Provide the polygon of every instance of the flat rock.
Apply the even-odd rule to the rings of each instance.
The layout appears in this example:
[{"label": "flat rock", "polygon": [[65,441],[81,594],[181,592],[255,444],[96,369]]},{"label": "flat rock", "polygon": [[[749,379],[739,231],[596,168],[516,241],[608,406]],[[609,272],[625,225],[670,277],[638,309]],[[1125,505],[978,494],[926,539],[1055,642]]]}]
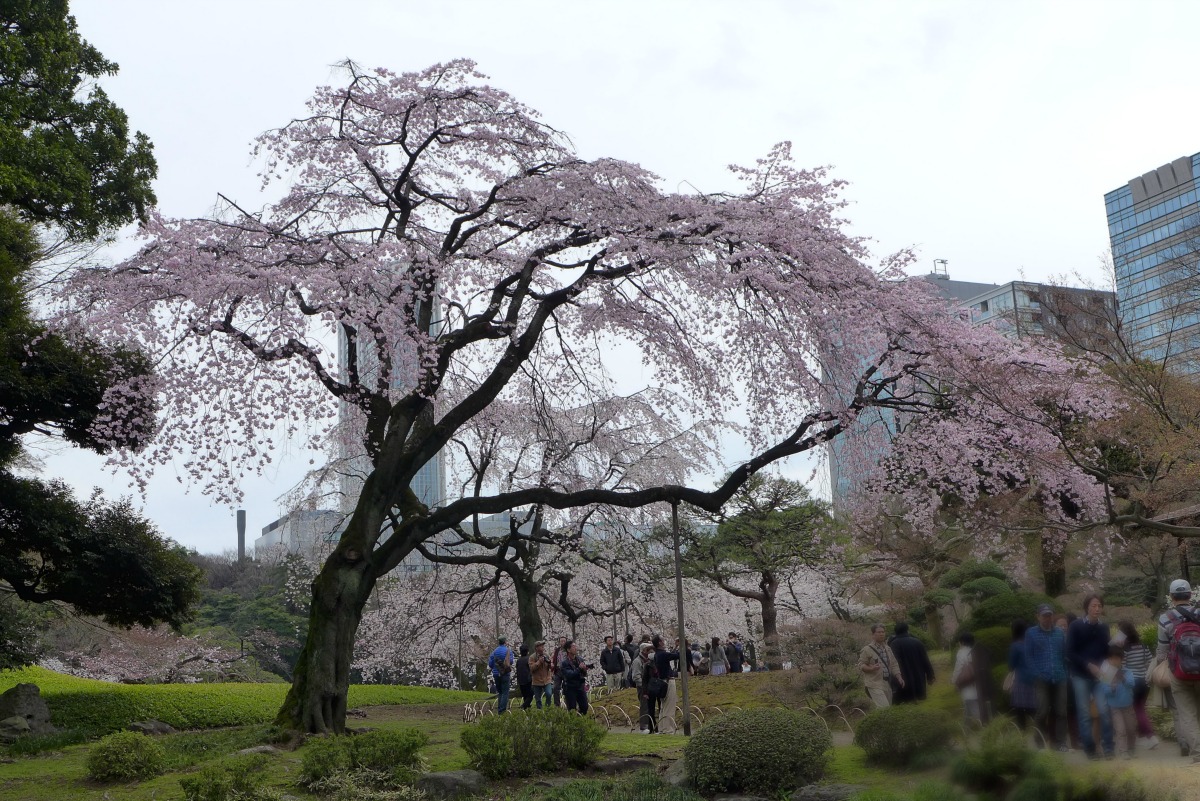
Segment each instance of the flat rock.
[{"label": "flat rock", "polygon": [[40,696],[40,691],[36,684],[20,683],[0,695],[0,721],[18,716],[28,724],[29,729],[28,733],[37,734],[48,734],[55,731],[50,721],[50,711],[44,700]]},{"label": "flat rock", "polygon": [[415,783],[418,789],[435,798],[450,799],[479,794],[484,790],[486,783],[485,777],[479,772],[472,770],[457,770],[434,773],[427,773],[420,776]]},{"label": "flat rock", "polygon": [[246,748],[235,752],[240,755],[251,754],[274,754],[281,753],[281,749],[273,745],[266,744]]},{"label": "flat rock", "polygon": [[597,761],[590,767],[593,771],[606,774],[613,774],[655,768],[654,763],[644,758],[630,757],[617,757]]},{"label": "flat rock", "polygon": [[139,721],[131,723],[127,726],[127,730],[138,732],[147,735],[164,735],[176,733],[175,728],[166,723],[158,720],[151,719],[144,721]]},{"label": "flat rock", "polygon": [[31,729],[28,723],[23,717],[17,716],[11,716],[0,720],[0,742],[13,742],[18,738],[31,732]]},{"label": "flat rock", "polygon": [[845,801],[866,788],[852,785],[836,784],[821,785],[817,784],[803,787],[794,792],[791,797],[791,801]]},{"label": "flat rock", "polygon": [[675,787],[687,787],[688,781],[684,761],[682,758],[671,763],[663,773],[661,777],[665,784]]},{"label": "flat rock", "polygon": [[569,777],[550,777],[538,779],[533,785],[550,788],[560,788],[577,781],[577,778]]}]

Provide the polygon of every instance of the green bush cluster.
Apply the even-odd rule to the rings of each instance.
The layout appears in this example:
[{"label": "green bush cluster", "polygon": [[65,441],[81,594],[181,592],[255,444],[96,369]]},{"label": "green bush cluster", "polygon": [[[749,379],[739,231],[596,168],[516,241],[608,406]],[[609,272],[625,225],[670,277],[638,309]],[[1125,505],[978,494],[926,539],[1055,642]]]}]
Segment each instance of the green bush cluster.
[{"label": "green bush cluster", "polygon": [[968,748],[952,765],[951,776],[955,782],[973,790],[995,793],[1003,793],[1027,773],[1034,755],[1028,747],[1022,732],[1006,718],[999,718],[984,728],[977,744]]},{"label": "green bush cluster", "polygon": [[491,778],[503,778],[511,775],[526,776],[554,771],[566,766],[581,768],[593,762],[606,731],[597,721],[558,707],[542,710],[511,710],[503,715],[486,717],[464,728],[460,736],[460,743],[470,758],[473,767]]},{"label": "green bush cluster", "polygon": [[579,780],[551,788],[529,787],[517,797],[520,801],[703,801],[702,797],[687,789],[666,784],[653,770],[643,770],[624,778]]},{"label": "green bush cluster", "polygon": [[266,786],[266,777],[262,771],[269,759],[263,754],[252,754],[227,759],[204,768],[195,774],[181,779],[180,783],[186,801],[276,801],[282,797],[281,793]]},{"label": "green bush cluster", "polygon": [[301,782],[311,787],[344,774],[357,774],[361,784],[372,786],[398,786],[412,781],[418,764],[420,750],[428,744],[428,737],[422,732],[410,729],[373,731],[353,736],[333,736],[311,740],[304,748],[301,760]]},{"label": "green bush cluster", "polygon": [[868,762],[888,766],[907,766],[919,755],[926,757],[931,753],[944,751],[950,743],[956,731],[955,722],[945,712],[914,704],[903,704],[873,711],[860,722],[855,733],[855,744],[865,750]]},{"label": "green bush cluster", "polygon": [[964,628],[974,632],[993,627],[1002,627],[1011,631],[1011,623],[1016,620],[1023,620],[1032,624],[1036,619],[1036,609],[1041,603],[1050,604],[1057,612],[1062,609],[1054,600],[1043,594],[1027,592],[1012,592],[991,597],[979,603],[973,610]]},{"label": "green bush cluster", "polygon": [[761,792],[768,794],[817,781],[824,773],[832,740],[826,725],[814,716],[780,708],[764,708],[732,712],[706,725],[688,741],[684,752],[685,768],[690,782],[703,793]]},{"label": "green bush cluster", "polygon": [[[101,732],[117,731],[138,720],[157,719],[179,729],[213,728],[267,723],[274,720],[289,688],[284,684],[216,683],[204,684],[128,685],[77,678],[39,668],[0,672],[0,693],[23,681],[37,684],[50,709],[53,723],[60,728],[89,729]],[[348,706],[446,703],[464,703],[488,697],[479,693],[420,687],[372,685],[352,685],[349,690]]]},{"label": "green bush cluster", "polygon": [[162,748],[151,737],[135,732],[126,731],[113,733],[99,740],[89,751],[86,762],[88,776],[100,782],[124,782],[149,778],[159,775],[165,771],[166,761]]}]

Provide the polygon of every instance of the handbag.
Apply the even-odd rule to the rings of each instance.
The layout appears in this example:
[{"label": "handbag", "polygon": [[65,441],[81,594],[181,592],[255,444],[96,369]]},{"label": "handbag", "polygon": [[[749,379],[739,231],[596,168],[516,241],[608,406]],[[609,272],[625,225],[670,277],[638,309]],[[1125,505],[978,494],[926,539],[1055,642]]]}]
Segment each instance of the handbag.
[{"label": "handbag", "polygon": [[1169,689],[1171,686],[1172,674],[1168,660],[1157,661],[1150,673],[1150,683],[1155,687],[1162,689]]},{"label": "handbag", "polygon": [[970,661],[966,662],[954,683],[956,688],[961,689],[975,682],[975,673],[973,656]]},{"label": "handbag", "polygon": [[647,694],[652,698],[661,699],[666,697],[668,690],[668,683],[658,676],[651,676],[647,685]]},{"label": "handbag", "polygon": [[1009,671],[1003,681],[1002,688],[1005,693],[1011,693],[1015,682],[1015,674],[1013,671]]}]

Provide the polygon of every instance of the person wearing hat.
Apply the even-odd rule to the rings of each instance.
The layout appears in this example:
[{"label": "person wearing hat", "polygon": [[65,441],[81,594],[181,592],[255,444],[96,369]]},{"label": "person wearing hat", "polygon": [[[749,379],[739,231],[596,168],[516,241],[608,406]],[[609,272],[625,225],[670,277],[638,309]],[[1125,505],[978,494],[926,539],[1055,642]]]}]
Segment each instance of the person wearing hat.
[{"label": "person wearing hat", "polygon": [[503,714],[507,711],[511,686],[513,659],[512,649],[506,645],[506,637],[502,636],[498,638],[498,647],[489,655],[488,666],[492,673],[497,692],[497,714]]},{"label": "person wearing hat", "polygon": [[1062,630],[1054,624],[1054,609],[1048,604],[1041,604],[1037,609],[1037,625],[1026,630],[1023,643],[1026,669],[1032,675],[1037,702],[1035,723],[1045,736],[1047,745],[1052,740],[1056,748],[1063,753],[1070,750],[1067,745],[1068,727],[1068,701],[1069,685],[1065,662],[1065,636]]},{"label": "person wearing hat", "polygon": [[552,705],[552,699],[551,682],[552,678],[550,657],[546,653],[545,648],[546,644],[544,640],[538,640],[535,644],[533,653],[529,659],[529,663],[532,679],[533,693],[537,708],[542,709],[544,700],[547,708]]},{"label": "person wearing hat", "polygon": [[[1172,711],[1176,735],[1183,756],[1191,755],[1194,763],[1200,763],[1200,722],[1197,717],[1200,706],[1200,682],[1181,680],[1172,673],[1170,690],[1174,701]],[[1168,586],[1172,608],[1160,615],[1158,622],[1156,657],[1162,662],[1169,659],[1171,641],[1174,627],[1184,619],[1184,611],[1194,616],[1200,613],[1191,602],[1193,589],[1187,579],[1176,579]]]}]

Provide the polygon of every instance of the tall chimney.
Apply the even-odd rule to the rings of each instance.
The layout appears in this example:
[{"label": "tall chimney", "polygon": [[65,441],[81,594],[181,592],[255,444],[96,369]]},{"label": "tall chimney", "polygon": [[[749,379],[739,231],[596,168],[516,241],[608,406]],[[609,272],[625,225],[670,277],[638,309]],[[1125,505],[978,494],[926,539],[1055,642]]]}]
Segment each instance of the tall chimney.
[{"label": "tall chimney", "polygon": [[237,550],[239,564],[244,561],[245,557],[246,513],[244,509],[239,509],[236,516],[238,541]]}]

